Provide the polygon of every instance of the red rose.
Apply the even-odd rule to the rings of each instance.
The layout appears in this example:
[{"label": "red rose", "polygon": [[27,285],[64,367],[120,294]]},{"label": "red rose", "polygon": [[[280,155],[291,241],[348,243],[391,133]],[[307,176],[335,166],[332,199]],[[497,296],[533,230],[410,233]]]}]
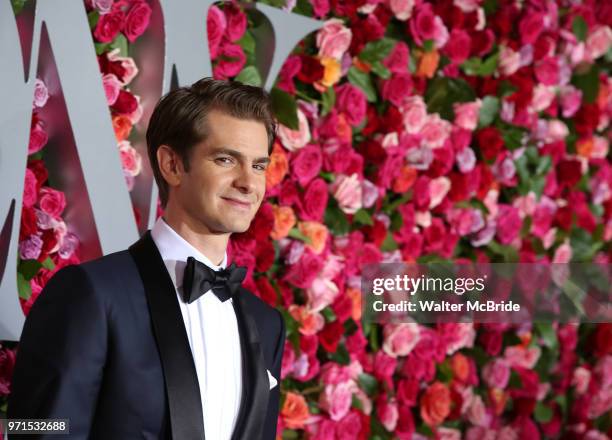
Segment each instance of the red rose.
[{"label": "red rose", "polygon": [[497,128],[493,127],[487,127],[478,131],[476,135],[476,139],[483,157],[487,160],[493,160],[502,151],[504,144],[503,138]]},{"label": "red rose", "polygon": [[33,154],[39,151],[47,144],[48,140],[48,136],[42,125],[43,124],[36,124],[32,129],[30,133],[29,143],[28,148],[28,154]]},{"label": "red rose", "polygon": [[412,90],[412,80],[410,74],[405,73],[403,74],[398,74],[394,75],[388,80],[384,81],[381,96],[382,94],[383,99],[388,100],[396,106],[399,107],[404,103],[405,99],[409,97]]},{"label": "red rose", "polygon": [[535,42],[540,34],[544,28],[544,14],[540,13],[528,12],[526,16],[520,21],[519,26],[519,34],[523,45],[527,44],[531,44]]},{"label": "red rose", "polygon": [[486,331],[480,332],[478,336],[480,345],[481,345],[489,356],[496,356],[500,353],[502,345],[503,333],[502,331],[495,331],[491,329],[487,329]]},{"label": "red rose", "polygon": [[126,16],[123,32],[130,42],[134,42],[138,37],[144,33],[149,24],[152,11],[149,5],[144,1],[140,1],[133,4]]},{"label": "red rose", "polygon": [[417,179],[414,185],[413,198],[414,196],[414,205],[420,210],[426,209],[430,202],[430,196],[429,183],[431,179],[424,175],[420,175]]},{"label": "red rose", "polygon": [[27,165],[29,169],[33,172],[36,177],[36,185],[39,191],[43,184],[47,181],[48,177],[48,172],[44,163],[42,160],[30,160]]},{"label": "red rose", "polygon": [[398,407],[398,422],[395,430],[395,434],[397,435],[400,440],[407,440],[412,439],[415,431],[415,425],[412,410],[409,406],[400,404]]},{"label": "red rose", "polygon": [[327,352],[332,353],[336,352],[339,343],[344,331],[343,325],[337,320],[327,324],[318,334],[320,343],[321,345]]},{"label": "red rose", "polygon": [[294,55],[290,55],[283,65],[279,73],[278,78],[279,78],[276,87],[286,92],[291,94],[295,94],[296,89],[294,84],[293,79],[301,70],[302,65],[300,56]]},{"label": "red rose", "polygon": [[63,192],[59,191],[53,189],[48,187],[41,188],[40,199],[39,203],[41,210],[52,217],[57,218],[59,217],[65,208],[66,204],[65,196]]},{"label": "red rose", "polygon": [[329,195],[327,185],[324,180],[320,178],[316,178],[309,184],[298,206],[298,213],[301,220],[306,220],[321,221],[327,204]]},{"label": "red rose", "polygon": [[124,90],[120,90],[118,97],[112,107],[115,112],[119,114],[129,115],[136,111],[138,107],[138,102],[135,97],[131,93]]},{"label": "red rose", "polygon": [[263,277],[258,278],[255,282],[257,286],[257,291],[260,298],[273,307],[277,305],[278,301],[277,300],[277,296],[276,292],[267,277],[263,276]]},{"label": "red rose", "polygon": [[566,186],[569,188],[573,187],[577,183],[578,183],[582,176],[581,169],[581,163],[577,160],[568,159],[564,159],[559,162],[556,168],[557,172],[558,180],[561,186]]},{"label": "red rose", "polygon": [[303,188],[316,176],[317,176],[321,168],[322,162],[322,156],[320,147],[316,145],[311,144],[299,150],[293,156],[291,160],[291,167],[293,174]]},{"label": "red rose", "polygon": [[474,56],[481,57],[489,53],[492,47],[495,40],[495,36],[494,32],[490,29],[486,29],[481,31],[477,31],[472,34],[471,43],[471,55]]},{"label": "red rose", "polygon": [[418,393],[419,393],[419,381],[412,379],[401,379],[397,385],[397,398],[399,403],[410,407],[416,405]]},{"label": "red rose", "polygon": [[270,241],[266,241],[260,242],[256,248],[256,252],[255,256],[256,260],[256,264],[255,266],[256,270],[260,272],[264,272],[268,271],[274,262],[275,256],[275,251],[274,247]]},{"label": "red rose", "polygon": [[230,41],[234,42],[240,39],[244,34],[246,30],[247,22],[245,13],[239,8],[233,4],[227,4],[224,9],[225,14],[227,22],[226,35]]},{"label": "red rose", "polygon": [[245,235],[252,238],[256,242],[264,242],[268,237],[274,226],[274,215],[272,206],[269,203],[263,202],[250,225],[248,230]]},{"label": "red rose", "polygon": [[352,313],[353,305],[353,301],[349,295],[338,295],[338,296],[332,305],[332,309],[336,317],[339,322],[344,323],[347,319],[351,317]]},{"label": "red rose", "polygon": [[354,126],[359,125],[365,116],[367,104],[365,95],[362,90],[350,83],[346,83],[336,88],[336,108],[341,112],[345,114],[349,123]]},{"label": "red rose", "polygon": [[579,111],[575,114],[574,119],[575,127],[578,134],[582,136],[590,136],[593,132],[597,126],[600,118],[600,113],[598,105],[596,103],[592,104],[583,104]]},{"label": "red rose", "polygon": [[100,43],[108,43],[113,41],[123,27],[124,25],[125,16],[124,12],[119,9],[116,9],[106,15],[101,15],[94,31],[94,36]]},{"label": "red rose", "polygon": [[596,356],[602,358],[607,355],[612,354],[612,324],[608,323],[598,324],[594,337],[595,341],[595,352]]},{"label": "red rose", "polygon": [[213,68],[215,78],[226,79],[238,75],[246,63],[246,56],[241,46],[231,43],[226,43],[221,46],[219,56],[221,57],[218,65]]},{"label": "red rose", "polygon": [[34,209],[23,206],[21,213],[19,240],[20,241],[24,240],[31,235],[35,234],[38,230],[37,223],[37,218]]},{"label": "red rose", "polygon": [[15,351],[7,348],[0,348],[0,396],[7,396],[10,392],[10,386],[13,374],[15,364],[16,356]]},{"label": "red rose", "polygon": [[108,52],[106,52],[98,57],[98,63],[102,74],[113,74],[121,80],[125,77],[126,71],[121,61],[110,61],[107,56]]},{"label": "red rose", "polygon": [[43,230],[41,237],[43,241],[42,249],[38,258],[38,261],[41,262],[45,261],[49,254],[56,246],[58,242],[56,235],[53,229]]},{"label": "red rose", "polygon": [[323,65],[319,61],[319,60],[311,56],[305,55],[300,55],[301,67],[297,74],[297,78],[301,81],[305,83],[310,84],[314,83],[322,79],[324,74],[324,69]]},{"label": "red rose", "polygon": [[469,57],[471,49],[471,39],[469,35],[466,31],[459,29],[453,29],[450,34],[448,42],[444,47],[443,51],[451,60],[454,64],[459,64],[466,60]]},{"label": "red rose", "polygon": [[279,201],[280,206],[291,206],[295,204],[299,205],[300,199],[297,191],[297,187],[295,181],[291,179],[285,179],[281,184],[279,194],[278,193]]}]

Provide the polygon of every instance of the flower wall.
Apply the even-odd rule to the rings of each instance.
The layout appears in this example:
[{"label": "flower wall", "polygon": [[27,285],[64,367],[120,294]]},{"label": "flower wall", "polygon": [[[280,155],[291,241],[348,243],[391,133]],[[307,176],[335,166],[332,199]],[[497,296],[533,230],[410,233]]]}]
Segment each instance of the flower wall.
[{"label": "flower wall", "polygon": [[[304,38],[284,63],[271,94],[280,125],[267,178],[267,198],[248,232],[232,238],[231,258],[249,269],[245,286],[284,313],[288,336],[283,359],[279,435],[287,439],[551,438],[604,439],[612,437],[612,325],[533,324],[362,325],[360,275],[363,264],[381,262],[433,262],[443,260],[489,262],[609,262],[612,257],[612,171],[609,148],[612,111],[612,5],[607,2],[450,0],[432,2],[409,0],[272,0],[265,3],[325,21],[324,28]],[[62,219],[67,200],[48,180],[45,166],[46,122],[36,115],[50,98],[42,81],[37,81],[20,238],[19,293],[25,314],[50,276],[61,267],[79,261],[79,241]],[[142,113],[138,97],[130,93],[130,82],[139,71],[129,54],[130,45],[147,29],[152,7],[147,1],[87,0],[86,4],[128,187],[139,177],[142,159],[130,143],[130,131]],[[262,17],[247,4],[225,3],[211,7],[207,19],[208,41],[215,76],[260,85],[262,80],[255,58],[257,43],[253,31]],[[10,394],[10,376],[17,346],[6,343],[0,351],[0,397]]]}]

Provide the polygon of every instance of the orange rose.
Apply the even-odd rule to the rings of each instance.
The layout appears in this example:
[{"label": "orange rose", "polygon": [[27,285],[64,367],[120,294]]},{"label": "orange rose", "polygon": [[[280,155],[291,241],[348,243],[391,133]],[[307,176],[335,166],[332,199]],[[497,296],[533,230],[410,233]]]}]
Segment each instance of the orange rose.
[{"label": "orange rose", "polygon": [[581,139],[576,142],[576,150],[579,155],[586,158],[590,158],[593,150],[594,144],[592,136],[587,138]]},{"label": "orange rose", "polygon": [[425,392],[421,398],[420,403],[420,413],[422,418],[427,425],[434,427],[442,423],[449,414],[450,410],[451,400],[450,391],[446,385],[440,382],[434,382]]},{"label": "orange rose", "polygon": [[272,188],[281,182],[287,173],[288,169],[288,162],[286,154],[281,145],[276,140],[273,146],[273,150],[270,159],[271,161],[266,171],[266,188]]},{"label": "orange rose", "polygon": [[112,122],[117,141],[120,142],[128,138],[129,135],[132,128],[132,124],[130,118],[124,115],[114,115],[112,118]]},{"label": "orange rose", "polygon": [[461,382],[465,382],[468,378],[470,370],[470,365],[467,357],[460,353],[456,353],[451,359],[451,366],[453,373],[454,377]]},{"label": "orange rose", "polygon": [[351,142],[352,136],[352,129],[349,123],[348,123],[344,114],[340,113],[337,120],[337,130],[338,138],[346,142]]},{"label": "orange rose", "polygon": [[319,61],[324,68],[324,72],[323,77],[318,83],[326,89],[331,86],[335,84],[340,80],[341,74],[341,66],[339,61],[333,58],[325,57]]},{"label": "orange rose", "polygon": [[270,234],[270,237],[275,240],[279,240],[286,237],[291,229],[295,225],[296,221],[296,217],[292,208],[288,206],[282,206],[272,205],[274,217],[274,226]]},{"label": "orange rose", "polygon": [[290,429],[303,429],[305,423],[310,417],[308,406],[304,397],[299,394],[291,392],[287,392],[283,406],[281,411],[281,415],[286,425]]},{"label": "orange rose", "polygon": [[312,250],[317,254],[319,254],[324,250],[328,235],[328,230],[326,226],[318,222],[314,221],[305,221],[299,223],[298,226],[299,231],[305,236],[310,239],[310,242],[305,245]]},{"label": "orange rose", "polygon": [[403,193],[407,191],[414,183],[416,179],[417,175],[417,170],[407,165],[400,169],[400,173],[394,180],[392,188],[394,192],[399,193]]},{"label": "orange rose", "polygon": [[347,295],[351,298],[352,304],[352,309],[351,316],[354,321],[360,321],[362,313],[361,291],[358,289],[349,287],[346,290]]},{"label": "orange rose", "polygon": [[491,403],[493,408],[496,415],[501,415],[505,408],[508,398],[508,394],[503,390],[496,388],[490,388],[488,392]]},{"label": "orange rose", "polygon": [[421,57],[419,61],[416,76],[423,77],[432,78],[437,69],[440,57],[438,51],[434,50],[430,52],[425,52]]},{"label": "orange rose", "polygon": [[324,325],[324,318],[319,312],[313,312],[305,307],[293,304],[289,308],[288,310],[291,315],[300,325],[299,332],[304,335],[314,335],[322,329]]}]

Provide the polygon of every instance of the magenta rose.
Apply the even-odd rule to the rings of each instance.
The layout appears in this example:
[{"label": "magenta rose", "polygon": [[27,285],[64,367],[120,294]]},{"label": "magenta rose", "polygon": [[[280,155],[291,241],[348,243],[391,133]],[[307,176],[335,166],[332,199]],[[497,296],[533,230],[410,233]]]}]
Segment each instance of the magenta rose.
[{"label": "magenta rose", "polygon": [[66,205],[65,197],[63,192],[59,191],[53,189],[48,187],[43,187],[40,192],[40,199],[39,204],[42,211],[49,215],[53,217],[59,217],[63,211]]},{"label": "magenta rose", "polygon": [[544,29],[544,14],[540,13],[528,12],[524,18],[520,21],[519,26],[519,33],[521,40],[522,44],[531,44],[535,43],[537,39],[540,34]]},{"label": "magenta rose", "polygon": [[244,34],[246,30],[247,25],[247,21],[245,13],[241,9],[234,5],[228,3],[224,10],[227,22],[226,33],[227,36],[230,41],[234,42],[240,39]]},{"label": "magenta rose", "polygon": [[444,47],[443,51],[451,60],[454,64],[459,64],[466,60],[469,57],[471,49],[471,39],[469,35],[465,30],[459,29],[453,29],[450,34],[449,40]]},{"label": "magenta rose", "polygon": [[123,30],[124,34],[130,42],[134,42],[140,35],[142,35],[147,28],[149,24],[152,11],[149,5],[144,1],[139,1],[134,3],[127,13]]},{"label": "magenta rose", "polygon": [[237,44],[228,43],[221,46],[219,53],[222,58],[217,66],[214,67],[213,71],[216,78],[226,79],[238,75],[246,63],[246,56],[241,46]]},{"label": "magenta rose", "polygon": [[295,154],[293,156],[291,162],[291,166],[293,174],[301,186],[304,187],[316,176],[317,176],[321,168],[322,162],[322,155],[319,146],[311,144],[301,149]]},{"label": "magenta rose", "polygon": [[39,151],[47,144],[48,140],[48,136],[46,132],[40,124],[36,124],[31,130],[28,148],[28,154],[33,154]]},{"label": "magenta rose", "polygon": [[102,43],[108,43],[113,41],[123,27],[125,19],[125,15],[123,11],[119,9],[117,9],[107,14],[101,15],[94,31],[94,36],[96,40]]},{"label": "magenta rose", "polygon": [[134,95],[129,92],[124,90],[120,90],[117,98],[112,106],[113,110],[120,114],[126,115],[130,115],[135,112],[138,108],[138,102]]},{"label": "magenta rose", "polygon": [[412,80],[410,74],[406,73],[394,75],[389,79],[384,82],[382,90],[382,97],[395,105],[395,106],[400,107],[405,103],[413,88]]},{"label": "magenta rose", "polygon": [[496,234],[501,244],[509,244],[515,240],[518,236],[522,226],[522,222],[517,208],[513,206],[504,204],[499,204],[498,208],[498,213],[496,218],[497,224],[497,229]]},{"label": "magenta rose", "polygon": [[328,14],[330,9],[330,5],[329,0],[310,0],[310,2],[313,8],[313,13],[316,18],[322,18]]},{"label": "magenta rose", "polygon": [[483,378],[487,385],[492,388],[503,389],[507,386],[510,376],[510,368],[505,359],[495,359],[485,365],[482,374]]},{"label": "magenta rose", "polygon": [[535,65],[535,74],[537,78],[542,84],[547,85],[557,85],[559,81],[559,67],[557,59],[555,57],[547,56]]},{"label": "magenta rose", "polygon": [[399,41],[395,45],[390,53],[383,61],[383,65],[389,69],[393,73],[408,73],[409,48],[405,42]]},{"label": "magenta rose", "polygon": [[215,4],[209,8],[206,24],[209,48],[211,58],[214,59],[218,56],[218,50],[223,36],[227,27],[227,22],[226,17],[220,9]]},{"label": "magenta rose", "polygon": [[301,201],[298,206],[298,213],[301,220],[306,220],[321,221],[327,204],[329,195],[327,185],[324,180],[320,178],[317,178],[311,181],[302,197]]},{"label": "magenta rose", "polygon": [[33,206],[37,201],[38,197],[38,193],[37,180],[35,174],[30,169],[26,168],[26,169],[23,198],[23,205],[28,208]]},{"label": "magenta rose", "polygon": [[309,250],[305,250],[298,262],[290,266],[284,278],[288,282],[297,287],[302,288],[309,288],[315,278],[323,268],[324,264],[322,257]]},{"label": "magenta rose", "polygon": [[353,126],[356,126],[360,124],[365,116],[367,103],[365,95],[361,89],[349,83],[346,83],[336,88],[336,108],[341,112],[345,114],[349,123]]}]

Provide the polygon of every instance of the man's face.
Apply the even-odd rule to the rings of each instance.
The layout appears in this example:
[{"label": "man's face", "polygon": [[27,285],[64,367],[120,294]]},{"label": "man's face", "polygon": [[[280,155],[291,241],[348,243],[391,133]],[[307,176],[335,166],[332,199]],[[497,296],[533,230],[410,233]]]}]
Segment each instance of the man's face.
[{"label": "man's face", "polygon": [[208,138],[194,147],[189,156],[189,171],[182,174],[179,184],[171,190],[171,197],[175,197],[183,213],[190,217],[190,223],[202,232],[221,233],[234,233],[243,232],[247,230],[263,199],[266,185],[265,172],[268,165],[268,135],[264,124],[258,121],[238,119],[215,109],[207,114]]}]

